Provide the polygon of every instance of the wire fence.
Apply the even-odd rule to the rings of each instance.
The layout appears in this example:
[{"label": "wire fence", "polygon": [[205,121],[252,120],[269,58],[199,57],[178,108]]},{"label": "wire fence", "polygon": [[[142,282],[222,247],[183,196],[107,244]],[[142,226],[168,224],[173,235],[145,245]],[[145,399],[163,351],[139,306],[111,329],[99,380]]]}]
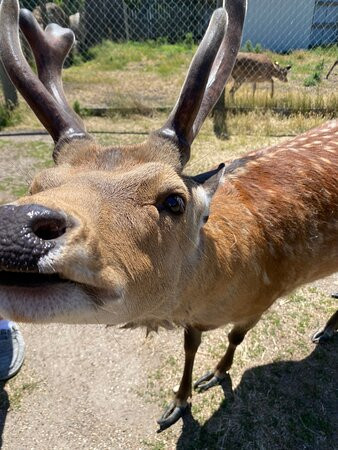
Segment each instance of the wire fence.
[{"label": "wire fence", "polygon": [[[68,61],[67,66],[76,65],[76,69],[65,76],[65,84],[73,102],[77,101],[87,107],[124,107],[137,106],[144,109],[170,106],[174,100],[195,46],[200,40],[215,8],[222,5],[222,0],[60,0],[53,3],[40,0],[23,0],[20,5],[33,11],[35,16],[42,26],[52,22],[72,28],[76,36],[76,47]],[[298,109],[336,112],[337,107],[336,84],[338,77],[338,0],[249,0],[243,36],[242,48],[235,65],[229,90],[228,105],[238,108],[266,107],[286,109],[291,106]],[[159,67],[166,56],[174,69]],[[96,59],[97,64],[86,65],[86,61]],[[107,76],[108,68],[113,75]],[[136,87],[135,78],[139,82]],[[94,82],[97,89],[92,88]],[[137,50],[141,56],[136,55]]]}]

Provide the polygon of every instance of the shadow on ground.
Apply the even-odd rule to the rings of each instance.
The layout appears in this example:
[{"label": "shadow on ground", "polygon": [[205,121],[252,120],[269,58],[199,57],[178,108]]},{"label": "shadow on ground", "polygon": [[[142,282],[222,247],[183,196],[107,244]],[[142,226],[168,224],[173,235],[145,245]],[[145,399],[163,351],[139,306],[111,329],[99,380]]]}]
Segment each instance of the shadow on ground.
[{"label": "shadow on ground", "polygon": [[[208,421],[201,427],[189,412],[185,415],[183,429],[177,444],[178,450],[207,449],[279,449],[283,448],[302,449],[333,449],[338,441],[338,428],[337,424],[338,402],[337,390],[338,368],[337,350],[338,346],[338,334],[330,343],[317,346],[308,357],[300,361],[279,361],[271,364],[255,367],[245,371],[240,383],[234,391],[232,396],[227,395],[218,409]],[[228,392],[227,386],[223,386],[223,391]]]},{"label": "shadow on ground", "polygon": [[3,441],[2,437],[7,415],[9,408],[10,404],[9,402],[8,395],[4,388],[5,384],[4,382],[0,382],[0,448],[2,448],[3,442]]}]

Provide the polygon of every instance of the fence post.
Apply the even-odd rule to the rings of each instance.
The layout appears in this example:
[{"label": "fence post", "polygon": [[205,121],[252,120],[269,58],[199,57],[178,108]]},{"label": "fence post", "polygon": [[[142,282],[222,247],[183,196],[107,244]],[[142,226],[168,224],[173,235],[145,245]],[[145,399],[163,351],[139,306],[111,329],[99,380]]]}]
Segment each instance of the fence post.
[{"label": "fence post", "polygon": [[228,129],[227,124],[227,110],[225,102],[225,88],[224,88],[221,95],[213,109],[212,115],[213,119],[213,129],[216,136],[220,139],[228,139],[229,137]]},{"label": "fence post", "polygon": [[18,99],[17,92],[6,72],[0,59],[0,78],[3,89],[5,100],[6,106],[8,109],[12,109],[18,105]]},{"label": "fence post", "polygon": [[124,27],[125,31],[125,37],[127,42],[130,40],[129,27],[128,19],[128,15],[127,6],[124,0],[122,0],[123,8]]}]

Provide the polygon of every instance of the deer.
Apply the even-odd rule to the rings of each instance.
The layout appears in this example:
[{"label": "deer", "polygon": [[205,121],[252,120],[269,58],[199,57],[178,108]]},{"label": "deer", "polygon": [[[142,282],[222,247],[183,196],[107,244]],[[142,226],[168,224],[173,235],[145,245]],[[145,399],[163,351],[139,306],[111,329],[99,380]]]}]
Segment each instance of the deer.
[{"label": "deer", "polygon": [[[191,146],[208,114],[219,97],[232,70],[240,44],[246,5],[246,0],[231,0],[213,13],[207,30],[193,58],[177,102],[162,127],[150,134],[144,143],[120,147],[102,147],[88,133],[82,120],[68,105],[62,86],[62,64],[74,41],[73,32],[52,24],[43,31],[29,11],[19,9],[18,0],[2,0],[0,14],[0,56],[11,79],[54,140],[53,158],[56,166],[41,171],[33,178],[28,195],[0,207],[0,315],[19,322],[84,324],[91,323],[145,327],[150,330],[183,326],[185,359],[182,378],[171,402],[159,420],[159,431],[163,431],[182,418],[190,404],[194,360],[204,332],[231,324],[226,353],[212,370],[197,380],[193,389],[203,392],[222,383],[232,365],[236,348],[269,307],[280,297],[288,294],[297,287],[338,271],[338,120],[330,121],[289,141],[224,162],[206,172],[188,176],[184,171],[190,156]],[[334,336],[338,323],[337,311],[312,339],[319,344]],[[37,76],[31,69],[20,50],[19,25],[36,58]]]},{"label": "deer", "polygon": [[291,68],[291,64],[285,67],[281,67],[278,62],[272,62],[270,58],[265,54],[249,53],[245,53],[239,52],[237,56],[231,76],[233,79],[233,84],[230,90],[230,94],[233,99],[236,92],[244,82],[253,82],[253,96],[255,96],[257,82],[271,82],[271,99],[274,95],[274,82],[273,78],[276,78],[283,82],[288,82],[287,75]]}]

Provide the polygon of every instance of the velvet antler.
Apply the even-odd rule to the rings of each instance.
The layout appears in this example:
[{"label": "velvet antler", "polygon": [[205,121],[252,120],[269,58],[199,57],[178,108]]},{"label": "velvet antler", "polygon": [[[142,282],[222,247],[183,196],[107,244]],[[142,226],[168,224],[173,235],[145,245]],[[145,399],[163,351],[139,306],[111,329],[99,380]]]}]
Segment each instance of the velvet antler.
[{"label": "velvet antler", "polygon": [[74,33],[69,29],[65,29],[55,24],[48,25],[45,31],[43,31],[30,11],[26,10],[20,10],[20,27],[32,49],[37,64],[38,76],[36,76],[28,64],[22,52],[19,37],[19,4],[17,0],[3,0],[0,9],[0,39],[1,43],[0,50],[0,55],[7,72],[14,84],[52,137],[56,145],[54,157],[64,142],[74,139],[89,138],[82,121],[68,104],[63,91],[61,76],[63,63],[74,42]]}]

